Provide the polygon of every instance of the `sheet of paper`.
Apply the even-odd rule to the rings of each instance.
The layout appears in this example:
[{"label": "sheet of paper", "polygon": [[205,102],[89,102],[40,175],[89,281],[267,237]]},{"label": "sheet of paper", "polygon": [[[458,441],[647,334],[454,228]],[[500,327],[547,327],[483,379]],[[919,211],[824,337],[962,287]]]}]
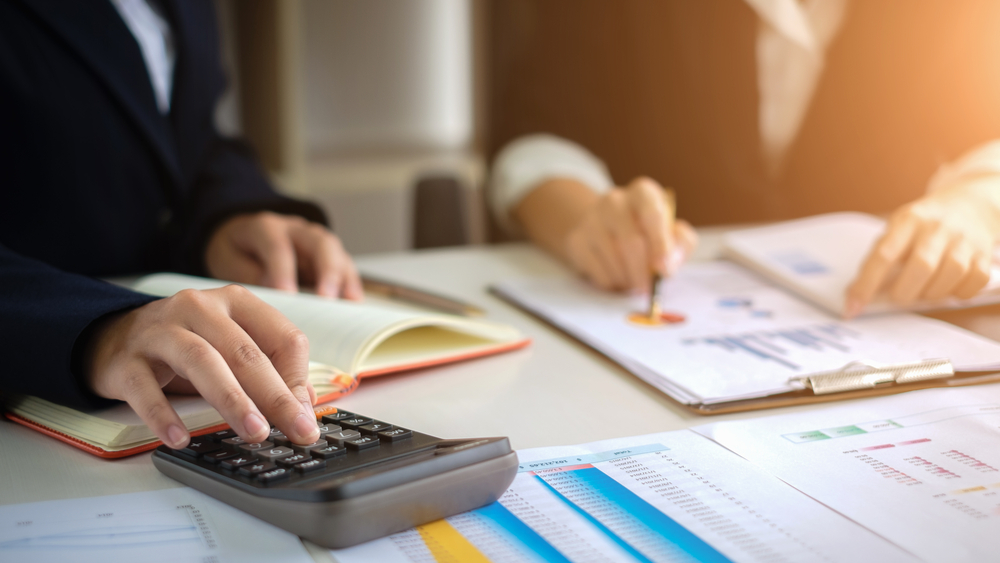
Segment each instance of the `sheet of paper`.
[{"label": "sheet of paper", "polygon": [[[729,232],[724,237],[724,248],[728,255],[735,257],[835,314],[839,314],[843,309],[846,289],[855,277],[871,249],[885,230],[885,220],[864,213],[844,212],[826,214],[759,227]],[[950,299],[932,302],[921,302],[905,309],[910,311],[974,306],[1000,301],[1000,267],[995,256],[990,281],[977,297],[967,300]],[[902,310],[883,296],[879,296],[866,310],[866,315]]]},{"label": "sheet of paper", "polygon": [[104,563],[118,561],[189,563],[258,562],[262,563],[289,562],[309,563],[313,561],[297,537],[189,488],[173,488],[163,490],[108,496],[0,506],[0,561],[43,563]]},{"label": "sheet of paper", "polygon": [[801,414],[713,424],[696,429],[822,503],[925,560],[951,562],[996,560],[1000,551],[1000,403],[1000,385],[918,391]]},{"label": "sheet of paper", "polygon": [[1000,344],[942,322],[910,314],[898,314],[842,321],[737,265],[722,261],[688,265],[660,288],[662,310],[684,321],[656,326],[640,326],[629,321],[628,314],[644,310],[646,299],[641,296],[626,296],[600,291],[579,280],[566,278],[504,282],[495,289],[624,365],[629,370],[683,403],[706,403],[761,396],[793,390],[790,377],[838,369],[855,360],[889,364],[936,358],[950,358],[957,369],[1000,365]]},{"label": "sheet of paper", "polygon": [[694,432],[686,430],[591,443],[583,446],[533,449],[519,452],[520,473],[500,501],[487,507],[332,554],[341,563],[372,561],[395,563],[446,561],[514,562],[687,561],[793,562],[798,561],[914,561],[909,555]]}]

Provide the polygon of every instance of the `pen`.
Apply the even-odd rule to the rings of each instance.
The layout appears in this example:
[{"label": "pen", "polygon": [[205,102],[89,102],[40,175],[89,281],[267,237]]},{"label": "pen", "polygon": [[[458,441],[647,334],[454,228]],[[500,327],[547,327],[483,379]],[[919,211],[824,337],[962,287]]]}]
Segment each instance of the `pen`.
[{"label": "pen", "polygon": [[[648,316],[651,321],[659,322],[661,319],[661,311],[658,299],[658,287],[662,277],[660,273],[654,270],[651,278],[648,311]],[[672,231],[676,212],[676,198],[673,189],[669,188],[664,188],[663,195],[667,210],[666,215],[668,226],[668,232]]]},{"label": "pen", "polygon": [[485,315],[485,311],[477,306],[437,294],[409,287],[384,280],[363,275],[362,280],[363,287],[366,292],[392,299],[396,299],[417,305],[434,309],[453,314],[468,316],[480,316]]}]

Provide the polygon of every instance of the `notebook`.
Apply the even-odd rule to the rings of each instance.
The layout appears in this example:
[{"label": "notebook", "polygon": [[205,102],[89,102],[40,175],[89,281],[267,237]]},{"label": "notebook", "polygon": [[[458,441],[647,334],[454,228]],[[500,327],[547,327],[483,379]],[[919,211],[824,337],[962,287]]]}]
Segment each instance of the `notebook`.
[{"label": "notebook", "polygon": [[[523,348],[531,341],[511,326],[477,319],[337,300],[306,294],[295,294],[254,286],[246,286],[257,296],[280,311],[306,334],[310,343],[310,377],[321,404],[352,392],[363,378],[461,361]],[[13,397],[4,402],[7,418],[41,431],[101,457],[121,457],[155,448],[160,444],[127,404],[97,412],[85,413],[33,397]],[[166,297],[183,289],[208,289],[225,286],[228,282],[175,274],[155,274],[138,279],[133,285],[134,290]],[[200,397],[170,397],[192,435],[207,433],[222,424],[222,418]]]},{"label": "notebook", "polygon": [[[703,415],[849,397],[854,391],[868,393],[909,388],[895,383],[932,386],[970,383],[983,372],[1000,370],[1000,344],[945,322],[909,313],[879,315],[845,321],[819,308],[735,263],[719,261],[689,264],[661,285],[659,293],[664,322],[653,327],[643,322],[647,305],[645,296],[616,294],[600,290],[579,279],[569,277],[511,280],[496,284],[493,291],[598,351],[681,404]],[[841,385],[835,393],[830,384]]]},{"label": "notebook", "polygon": [[[752,269],[836,315],[840,315],[844,308],[846,290],[855,277],[871,249],[885,230],[885,220],[864,213],[845,212],[820,215],[766,226],[728,232],[723,239],[723,252],[725,257]],[[883,296],[879,296],[864,311],[865,315],[904,310],[918,311],[975,306],[1000,302],[1000,266],[995,258],[990,283],[976,296],[967,300],[952,299],[919,303],[903,308],[890,302]]]}]

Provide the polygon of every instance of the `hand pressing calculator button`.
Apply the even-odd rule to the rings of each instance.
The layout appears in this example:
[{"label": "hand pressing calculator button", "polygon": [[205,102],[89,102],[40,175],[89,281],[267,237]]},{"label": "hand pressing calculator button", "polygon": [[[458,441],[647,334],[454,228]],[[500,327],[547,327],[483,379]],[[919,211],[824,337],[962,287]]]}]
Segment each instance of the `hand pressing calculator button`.
[{"label": "hand pressing calculator button", "polygon": [[161,446],[152,454],[155,467],[168,476],[327,548],[344,548],[492,503],[506,490],[517,472],[517,458],[506,438],[444,440],[351,412],[338,410],[322,416],[320,441],[306,445],[294,444],[278,430],[273,428],[267,442],[248,444],[228,429],[193,439],[182,451]]}]

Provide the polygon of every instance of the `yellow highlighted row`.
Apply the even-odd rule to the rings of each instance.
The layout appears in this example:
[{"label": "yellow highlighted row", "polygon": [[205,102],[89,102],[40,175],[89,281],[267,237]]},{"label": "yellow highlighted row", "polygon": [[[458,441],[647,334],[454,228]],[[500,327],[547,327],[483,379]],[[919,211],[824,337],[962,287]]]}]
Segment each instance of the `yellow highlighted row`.
[{"label": "yellow highlighted row", "polygon": [[440,520],[416,528],[431,554],[438,563],[490,563],[489,559],[484,555],[457,530],[445,520]]}]

